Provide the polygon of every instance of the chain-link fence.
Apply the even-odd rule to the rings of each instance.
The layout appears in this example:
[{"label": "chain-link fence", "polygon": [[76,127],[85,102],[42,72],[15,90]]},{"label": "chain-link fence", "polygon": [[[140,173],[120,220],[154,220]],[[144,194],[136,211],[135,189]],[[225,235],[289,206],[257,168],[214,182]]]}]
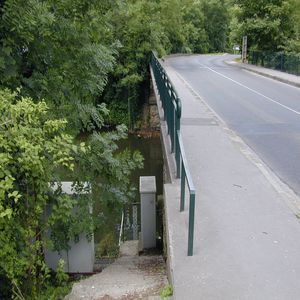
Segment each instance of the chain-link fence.
[{"label": "chain-link fence", "polygon": [[291,74],[300,75],[300,54],[292,54],[281,52],[258,51],[249,51],[248,58],[248,62],[252,64],[281,71],[286,72]]}]

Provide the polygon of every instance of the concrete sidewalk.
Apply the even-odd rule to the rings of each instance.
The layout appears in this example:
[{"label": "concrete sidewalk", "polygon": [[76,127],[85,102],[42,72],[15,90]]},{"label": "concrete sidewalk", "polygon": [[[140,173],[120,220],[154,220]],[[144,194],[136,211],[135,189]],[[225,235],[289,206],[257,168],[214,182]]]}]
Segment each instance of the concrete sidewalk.
[{"label": "concrete sidewalk", "polygon": [[300,87],[300,76],[298,76],[291,74],[275,70],[262,67],[254,65],[243,63],[239,63],[235,61],[229,61],[225,63],[227,63],[231,65],[233,65],[258,74],[267,77],[286,83],[297,87]]},{"label": "concrete sidewalk", "polygon": [[172,183],[165,184],[166,218],[169,246],[169,263],[174,289],[174,298],[178,300],[243,300],[247,299],[256,300],[295,300],[300,298],[300,224],[295,215],[300,211],[299,198],[274,175],[254,153],[232,132],[227,127],[193,90],[165,62],[165,67],[182,100],[183,110],[181,128],[186,153],[191,172],[197,191],[196,199],[194,257],[187,257],[188,202],[184,212],[179,213],[179,181],[174,179]]}]

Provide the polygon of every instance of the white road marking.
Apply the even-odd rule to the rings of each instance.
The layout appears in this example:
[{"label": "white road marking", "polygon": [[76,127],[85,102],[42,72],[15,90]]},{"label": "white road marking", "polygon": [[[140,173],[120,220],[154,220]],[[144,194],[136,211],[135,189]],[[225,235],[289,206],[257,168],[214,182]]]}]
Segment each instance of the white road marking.
[{"label": "white road marking", "polygon": [[292,112],[298,114],[296,115],[300,115],[300,112],[289,107],[267,96],[245,85],[227,76],[223,75],[223,74],[216,71],[209,67],[202,64],[199,64],[203,67],[205,67],[211,71],[237,84],[238,85],[243,87],[264,98],[271,102],[276,104]]}]

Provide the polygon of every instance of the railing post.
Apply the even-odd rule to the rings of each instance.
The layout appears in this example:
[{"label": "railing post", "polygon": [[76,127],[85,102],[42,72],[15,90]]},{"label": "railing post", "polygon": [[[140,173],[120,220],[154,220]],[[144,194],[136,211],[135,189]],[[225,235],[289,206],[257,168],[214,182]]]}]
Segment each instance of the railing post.
[{"label": "railing post", "polygon": [[170,128],[171,146],[171,152],[174,153],[175,145],[174,147],[175,138],[174,140],[175,126],[175,110],[173,98],[173,96],[171,93],[170,102]]},{"label": "railing post", "polygon": [[177,171],[177,178],[180,178],[180,151],[179,140],[180,128],[181,110],[181,102],[179,97],[177,97],[176,102],[175,122],[175,142],[176,140],[175,149],[175,156]]},{"label": "railing post", "polygon": [[176,137],[175,152],[176,168],[176,177],[179,178],[180,178],[180,169],[181,171],[180,164],[180,154],[179,139],[178,134],[179,136],[179,130],[176,130],[176,132],[175,139]]},{"label": "railing post", "polygon": [[165,105],[164,110],[165,119],[167,123],[168,127],[168,135],[170,131],[169,124],[169,95],[167,83],[167,80],[164,74],[164,101]]},{"label": "railing post", "polygon": [[180,206],[180,212],[184,211],[185,203],[185,179],[186,175],[183,161],[182,159],[181,172],[181,189]]},{"label": "railing post", "polygon": [[195,192],[193,191],[192,190],[190,194],[189,213],[189,222],[188,241],[188,256],[192,256],[193,254],[193,250],[194,232],[194,223],[195,205]]}]

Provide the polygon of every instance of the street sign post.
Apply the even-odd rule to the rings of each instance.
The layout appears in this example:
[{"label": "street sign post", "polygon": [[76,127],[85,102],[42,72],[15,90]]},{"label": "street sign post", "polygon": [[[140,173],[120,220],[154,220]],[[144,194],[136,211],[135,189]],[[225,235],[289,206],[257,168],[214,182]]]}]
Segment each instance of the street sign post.
[{"label": "street sign post", "polygon": [[247,62],[247,36],[243,36],[242,52],[242,61],[243,63]]}]

